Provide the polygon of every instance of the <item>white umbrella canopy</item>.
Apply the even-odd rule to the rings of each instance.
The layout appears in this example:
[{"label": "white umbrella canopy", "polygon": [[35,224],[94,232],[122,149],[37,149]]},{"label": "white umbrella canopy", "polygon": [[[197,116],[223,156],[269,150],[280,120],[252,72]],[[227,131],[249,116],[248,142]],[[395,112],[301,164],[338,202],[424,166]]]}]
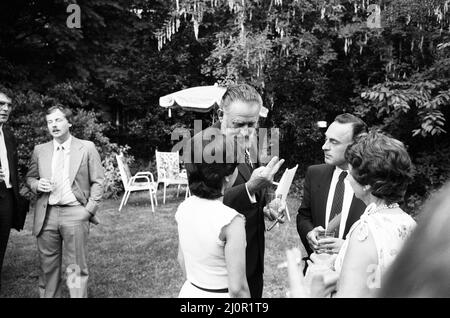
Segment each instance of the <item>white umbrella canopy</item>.
[{"label": "white umbrella canopy", "polygon": [[[204,112],[208,112],[213,109],[216,105],[218,106],[226,89],[225,87],[219,87],[217,84],[209,86],[201,86],[184,89],[161,97],[160,96],[159,103],[161,107],[168,108],[169,112],[169,117],[171,117],[171,109],[173,108],[180,107],[185,110],[189,111]],[[263,106],[259,115],[263,117],[267,117],[268,109]]]}]

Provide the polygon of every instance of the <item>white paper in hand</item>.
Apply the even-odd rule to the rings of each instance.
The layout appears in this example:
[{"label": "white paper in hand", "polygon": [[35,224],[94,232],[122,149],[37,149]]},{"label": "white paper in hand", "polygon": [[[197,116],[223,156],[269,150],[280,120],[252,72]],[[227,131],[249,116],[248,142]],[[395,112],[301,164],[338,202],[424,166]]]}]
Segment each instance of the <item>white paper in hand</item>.
[{"label": "white paper in hand", "polygon": [[[280,193],[282,196],[282,200],[286,202],[290,187],[293,181],[296,171],[298,167],[298,163],[296,166],[290,169],[286,168],[286,169],[281,178],[278,184],[277,188],[275,192],[277,197]],[[289,211],[286,211],[287,216],[290,221]],[[286,208],[287,210],[287,205]]]}]

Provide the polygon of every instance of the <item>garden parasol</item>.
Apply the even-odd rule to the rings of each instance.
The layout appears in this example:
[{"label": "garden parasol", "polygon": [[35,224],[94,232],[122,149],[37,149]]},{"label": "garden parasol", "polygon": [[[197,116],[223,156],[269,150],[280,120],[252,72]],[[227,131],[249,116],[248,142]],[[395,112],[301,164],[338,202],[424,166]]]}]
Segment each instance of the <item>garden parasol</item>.
[{"label": "garden parasol", "polygon": [[[169,112],[169,117],[171,117],[171,109],[173,108],[180,107],[185,110],[189,111],[204,112],[210,112],[214,107],[219,105],[222,97],[226,90],[225,86],[220,88],[217,84],[209,86],[203,86],[193,87],[185,89],[160,97],[159,101],[160,107],[168,108]],[[260,112],[260,116],[267,117],[268,109],[263,106]]]}]

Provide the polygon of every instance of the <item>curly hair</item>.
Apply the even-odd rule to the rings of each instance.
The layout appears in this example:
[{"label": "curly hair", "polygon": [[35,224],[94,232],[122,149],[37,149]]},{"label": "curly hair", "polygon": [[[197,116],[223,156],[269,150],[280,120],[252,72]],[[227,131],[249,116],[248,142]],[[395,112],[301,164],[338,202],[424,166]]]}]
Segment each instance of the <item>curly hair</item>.
[{"label": "curly hair", "polygon": [[[223,195],[222,190],[223,184],[225,177],[233,174],[238,164],[238,157],[235,149],[228,138],[221,134],[216,135],[212,141],[203,139],[201,135],[195,136],[190,141],[190,159],[197,158],[194,154],[202,154],[199,162],[192,160],[185,164],[188,177],[189,187],[192,194],[198,197],[206,199],[217,199]],[[196,138],[201,138],[201,141],[194,142]]]},{"label": "curly hair", "polygon": [[385,200],[387,204],[402,201],[409,183],[412,179],[413,173],[413,168],[411,160],[403,143],[380,132],[373,131],[362,135],[356,140],[356,142],[348,147],[345,154],[345,158],[352,167],[352,176],[360,185],[371,185],[371,194],[381,199]]}]

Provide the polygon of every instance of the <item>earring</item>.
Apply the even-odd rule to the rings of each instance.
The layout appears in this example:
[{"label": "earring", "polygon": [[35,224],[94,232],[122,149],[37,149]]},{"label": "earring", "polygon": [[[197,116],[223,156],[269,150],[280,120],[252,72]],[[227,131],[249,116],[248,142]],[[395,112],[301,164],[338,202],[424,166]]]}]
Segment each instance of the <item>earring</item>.
[{"label": "earring", "polygon": [[364,191],[368,191],[370,188],[370,186],[368,185],[364,186],[363,189]]}]

